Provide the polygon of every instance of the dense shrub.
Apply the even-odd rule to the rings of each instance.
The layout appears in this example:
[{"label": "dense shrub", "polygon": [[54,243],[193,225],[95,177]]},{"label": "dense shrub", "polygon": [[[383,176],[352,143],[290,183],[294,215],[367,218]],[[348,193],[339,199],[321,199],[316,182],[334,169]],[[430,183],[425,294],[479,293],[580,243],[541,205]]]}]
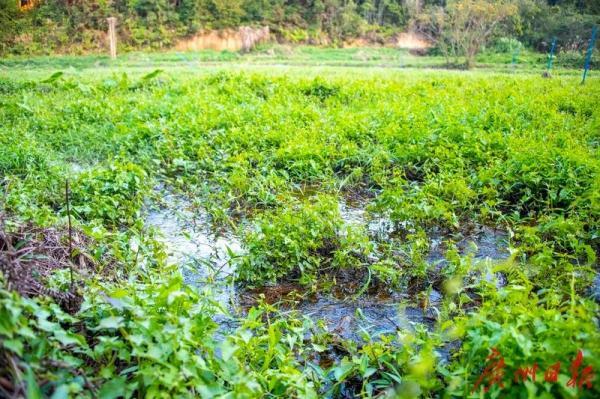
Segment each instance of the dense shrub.
[{"label": "dense shrub", "polygon": [[73,210],[82,220],[91,221],[96,220],[110,225],[131,224],[139,217],[142,203],[149,182],[146,174],[143,169],[133,164],[114,163],[105,168],[98,168],[82,174],[73,183]]}]

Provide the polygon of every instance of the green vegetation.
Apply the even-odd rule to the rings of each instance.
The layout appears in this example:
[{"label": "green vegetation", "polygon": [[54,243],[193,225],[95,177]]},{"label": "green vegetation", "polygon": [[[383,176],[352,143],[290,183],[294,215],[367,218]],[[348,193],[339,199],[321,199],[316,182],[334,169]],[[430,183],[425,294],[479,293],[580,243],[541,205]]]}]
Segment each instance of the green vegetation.
[{"label": "green vegetation", "polygon": [[262,283],[272,281],[293,275],[300,276],[300,282],[314,282],[321,269],[330,269],[335,271],[341,268],[352,267],[361,268],[363,259],[369,254],[369,240],[365,235],[351,229],[344,231],[343,220],[340,215],[337,201],[330,197],[318,197],[294,207],[288,207],[273,213],[266,214],[257,220],[258,229],[249,233],[245,240],[248,252],[239,268],[240,278],[245,281]]},{"label": "green vegetation", "polygon": [[273,41],[286,44],[303,44],[338,47],[353,43],[395,46],[399,33],[407,31],[424,35],[436,45],[432,52],[445,55],[447,59],[464,59],[467,66],[471,66],[477,53],[484,47],[501,47],[508,42],[544,53],[549,50],[549,42],[556,36],[558,40],[557,52],[575,52],[579,58],[584,50],[593,25],[600,23],[600,7],[596,0],[447,0],[318,0],[314,1],[246,0],[118,0],[112,1],[0,0],[0,55],[35,55],[101,53],[107,52],[107,17],[116,17],[118,21],[117,33],[120,51],[169,49],[182,39],[190,37],[199,32],[226,29],[234,30],[242,26],[269,26]]},{"label": "green vegetation", "polygon": [[[593,76],[582,86],[577,75],[542,79],[539,75],[440,71],[409,71],[345,68],[287,73],[239,72],[233,68],[195,73],[193,68],[140,72],[127,59],[117,74],[110,69],[50,70],[12,72],[16,64],[5,63],[11,77],[0,77],[0,271],[0,392],[35,397],[373,397],[484,397],[483,386],[471,393],[493,347],[505,357],[504,388],[494,386],[488,396],[535,397],[598,397],[600,384],[569,388],[570,364],[581,348],[585,365],[600,371],[599,305],[589,295],[600,252],[600,84]],[[161,186],[191,200],[194,213],[205,213],[212,230],[230,229],[241,238],[243,252],[230,258],[234,272],[227,282],[245,296],[261,288],[295,286],[298,295],[340,296],[344,299],[403,296],[396,307],[416,306],[424,311],[423,323],[382,335],[359,330],[357,339],[344,339],[339,329],[281,303],[255,297],[255,304],[238,311],[219,302],[208,286],[196,287],[185,284],[179,264],[172,264],[158,232],[143,223],[150,205],[163,195]],[[507,257],[483,261],[461,247],[461,238],[482,225],[506,232]],[[61,249],[74,244],[74,253],[60,257],[27,232],[34,227],[57,232]],[[15,292],[15,270],[22,271],[53,294]],[[537,381],[514,382],[513,372],[538,363]],[[544,382],[544,371],[559,360],[562,365],[557,382]],[[359,206],[364,223],[349,220],[339,206]],[[69,238],[65,181],[71,186],[69,207],[76,239]],[[50,270],[27,269],[43,259],[59,259]],[[83,301],[75,309],[51,298],[73,297]],[[444,255],[434,263],[434,237],[440,237]],[[375,234],[369,224],[384,219],[390,227]],[[486,276],[500,274],[508,281],[504,287]],[[440,301],[428,300],[433,289],[442,292]],[[60,65],[64,60],[41,60],[39,65]],[[173,54],[159,54],[153,59],[166,63]]]},{"label": "green vegetation", "polygon": [[[69,70],[70,73],[92,69],[96,72],[110,75],[117,68],[125,72],[137,74],[145,68],[150,72],[156,69],[175,68],[181,69],[188,73],[210,70],[221,70],[225,67],[256,69],[262,72],[273,73],[279,68],[285,73],[284,67],[336,67],[329,72],[336,72],[338,67],[350,68],[354,67],[366,69],[361,73],[372,73],[365,67],[375,67],[391,69],[410,68],[446,68],[446,59],[439,55],[417,56],[406,50],[382,47],[342,48],[322,48],[310,46],[265,45],[248,54],[243,54],[226,51],[218,52],[210,50],[180,53],[176,52],[150,53],[133,52],[121,55],[115,61],[106,56],[73,56],[27,57],[17,56],[0,59],[0,74],[4,70],[16,77],[22,72],[29,76],[39,70],[39,78],[47,77],[48,69]],[[500,72],[532,72],[541,73],[546,69],[547,55],[525,50],[521,51],[513,65],[513,54],[492,49],[484,51],[477,56],[477,69]],[[584,61],[583,55],[573,52],[562,52],[554,57],[553,74],[580,74]],[[599,64],[598,57],[593,56],[591,66],[595,70]],[[307,73],[313,74],[313,69],[308,69]]]}]

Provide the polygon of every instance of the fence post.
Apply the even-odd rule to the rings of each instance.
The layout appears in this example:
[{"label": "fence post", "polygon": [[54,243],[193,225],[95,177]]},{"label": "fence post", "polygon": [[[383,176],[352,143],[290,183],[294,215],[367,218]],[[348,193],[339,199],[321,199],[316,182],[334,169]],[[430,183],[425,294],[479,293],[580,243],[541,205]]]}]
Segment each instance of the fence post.
[{"label": "fence post", "polygon": [[520,46],[517,46],[512,55],[512,66],[513,70],[515,69],[517,64],[519,60],[520,50]]},{"label": "fence post", "polygon": [[586,54],[586,58],[585,62],[583,75],[581,84],[584,84],[586,79],[587,73],[590,67],[592,54],[595,44],[596,37],[597,31],[597,27],[595,24],[592,29],[592,35],[589,42],[588,49]]},{"label": "fence post", "polygon": [[107,17],[108,27],[108,34],[110,50],[110,55],[111,59],[116,59],[117,53],[117,48],[116,25],[116,18],[114,17],[109,17],[108,19]]},{"label": "fence post", "polygon": [[557,39],[558,38],[554,37],[552,42],[550,52],[548,58],[547,67],[547,71],[549,74],[552,68],[553,60],[556,44]]}]

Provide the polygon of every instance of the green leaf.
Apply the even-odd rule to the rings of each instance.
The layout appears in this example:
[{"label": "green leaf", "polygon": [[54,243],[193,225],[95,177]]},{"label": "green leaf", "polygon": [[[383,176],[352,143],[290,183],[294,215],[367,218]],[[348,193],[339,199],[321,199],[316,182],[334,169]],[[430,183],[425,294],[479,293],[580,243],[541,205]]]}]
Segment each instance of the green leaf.
[{"label": "green leaf", "polygon": [[50,83],[54,82],[63,76],[64,72],[60,71],[57,71],[48,78],[40,82],[43,83]]},{"label": "green leaf", "polygon": [[334,371],[334,376],[337,381],[343,381],[352,370],[353,366],[353,364],[344,359],[341,364],[341,365],[335,368]]},{"label": "green leaf", "polygon": [[221,345],[221,353],[223,360],[227,362],[233,355],[238,348],[238,346],[232,343],[228,340],[224,340]]},{"label": "green leaf", "polygon": [[152,72],[147,74],[142,77],[142,80],[147,81],[152,79],[159,75],[159,74],[163,72],[163,70],[159,69],[157,69]]},{"label": "green leaf", "polygon": [[42,395],[39,387],[36,381],[35,376],[31,368],[28,368],[27,371],[26,379],[27,389],[27,398],[30,399],[41,399]]},{"label": "green leaf", "polygon": [[318,344],[314,343],[313,344],[313,349],[318,352],[324,352],[327,348],[323,345]]},{"label": "green leaf", "polygon": [[95,330],[106,329],[116,329],[124,326],[124,321],[123,317],[117,316],[111,316],[101,320],[99,324],[95,329]]},{"label": "green leaf", "polygon": [[20,341],[16,339],[10,339],[12,340],[7,340],[3,341],[3,345],[6,349],[10,350],[19,356],[23,356],[23,343]]},{"label": "green leaf", "polygon": [[55,390],[51,397],[51,399],[68,399],[69,395],[69,389],[68,385],[64,384],[60,384]]},{"label": "green leaf", "polygon": [[54,335],[59,342],[64,346],[73,345],[81,345],[85,342],[83,337],[73,333],[67,332],[61,329],[54,332]]},{"label": "green leaf", "polygon": [[125,396],[126,390],[126,377],[122,376],[112,379],[104,384],[101,388],[98,393],[98,399],[113,399]]}]

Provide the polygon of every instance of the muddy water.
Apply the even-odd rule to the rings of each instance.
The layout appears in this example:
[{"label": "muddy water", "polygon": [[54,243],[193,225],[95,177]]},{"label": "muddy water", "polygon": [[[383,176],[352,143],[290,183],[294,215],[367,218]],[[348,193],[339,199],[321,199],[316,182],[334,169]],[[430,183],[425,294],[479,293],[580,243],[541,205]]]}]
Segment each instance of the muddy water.
[{"label": "muddy water", "polygon": [[[433,289],[426,293],[428,306],[420,307],[415,305],[415,298],[397,294],[387,298],[364,296],[357,300],[339,299],[321,296],[300,302],[291,309],[314,320],[322,320],[329,329],[342,337],[359,341],[365,334],[372,338],[382,334],[389,334],[401,330],[412,330],[419,324],[431,328],[437,318],[437,308],[444,297],[441,293]],[[509,254],[506,248],[507,235],[503,232],[485,227],[478,227],[469,234],[452,237],[461,255],[472,255],[476,262],[493,262],[507,258]],[[366,209],[367,202],[354,200],[350,201],[342,200],[339,204],[340,215],[346,224],[364,227],[369,235],[376,240],[388,240],[395,227],[390,219],[384,216],[369,215]],[[428,261],[441,267],[446,261],[444,256],[447,248],[443,236],[432,234]],[[506,284],[504,276],[500,274],[493,275],[488,271],[481,278],[495,282],[500,287]]]},{"label": "muddy water", "polygon": [[[475,226],[467,234],[459,233],[450,237],[441,232],[435,231],[430,232],[430,250],[427,259],[429,263],[436,263],[445,262],[445,255],[447,248],[447,240],[455,243],[461,255],[471,255],[478,260],[485,259],[498,260],[507,258],[509,254],[507,247],[507,236],[505,232],[484,226]],[[371,237],[376,240],[382,241],[390,239],[394,229],[394,224],[389,217],[384,215],[368,214],[366,210],[368,203],[364,201],[356,200],[351,201],[343,200],[339,204],[340,214],[345,223],[358,226],[363,226]]]},{"label": "muddy water", "polygon": [[[228,277],[234,273],[231,255],[241,254],[243,250],[239,238],[231,231],[215,232],[211,229],[209,219],[204,209],[192,207],[190,201],[168,193],[163,196],[164,207],[154,207],[148,211],[146,222],[147,226],[156,228],[169,253],[169,262],[180,265],[185,282],[206,291],[216,299],[231,316],[220,316],[216,321],[226,330],[235,327],[235,317],[240,315],[242,310],[255,303],[259,294],[267,292],[269,288],[253,292],[236,290]],[[399,293],[386,297],[364,296],[356,300],[322,295],[291,301],[278,298],[272,301],[278,303],[281,311],[307,317],[314,321],[319,320],[332,332],[343,338],[360,341],[363,336],[374,338],[382,334],[389,334],[401,330],[413,330],[419,325],[431,328],[437,317],[437,306],[443,299],[441,292],[430,290],[426,306],[416,306],[415,299]],[[461,254],[472,254],[474,259],[485,260],[504,259],[508,254],[505,249],[505,235],[501,232],[486,228],[478,228],[468,235],[452,237]],[[367,214],[365,202],[353,201],[340,201],[339,206],[341,215],[346,224],[364,227],[373,240],[387,240],[394,228],[389,218]],[[445,237],[432,233],[428,262],[443,266],[446,248]],[[301,287],[296,287],[299,294],[303,294]],[[489,280],[495,276],[483,276]],[[283,287],[273,287],[278,291]]]},{"label": "muddy water", "polygon": [[[357,341],[376,338],[383,334],[392,334],[404,330],[413,331],[417,325],[424,325],[429,328],[433,326],[437,315],[433,306],[426,309],[404,304],[405,298],[400,297],[384,300],[374,297],[366,297],[359,300],[342,300],[329,297],[318,297],[313,300],[304,301],[293,307],[298,313],[313,320],[321,320],[325,325],[327,329],[345,339],[351,339]],[[441,294],[434,290],[430,296],[431,299],[441,298]],[[436,305],[439,301],[431,304]]]}]

